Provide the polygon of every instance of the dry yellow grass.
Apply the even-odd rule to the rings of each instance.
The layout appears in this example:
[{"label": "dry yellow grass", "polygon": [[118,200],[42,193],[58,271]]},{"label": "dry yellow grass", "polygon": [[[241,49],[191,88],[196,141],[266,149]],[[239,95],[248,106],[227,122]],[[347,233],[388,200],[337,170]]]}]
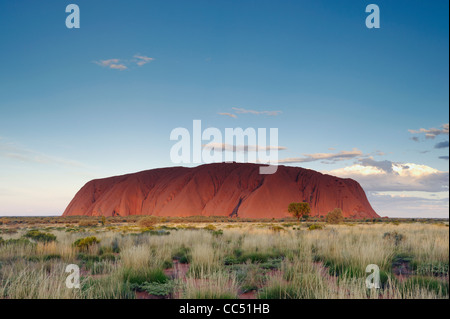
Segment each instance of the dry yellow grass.
[{"label": "dry yellow grass", "polygon": [[[153,227],[165,226],[170,235],[162,227],[159,233],[146,232],[140,233],[138,227],[124,225],[86,228],[82,231],[70,229],[70,225],[64,229],[47,229],[58,237],[56,242],[31,244],[17,243],[0,243],[0,297],[17,298],[134,298],[132,286],[123,272],[127,269],[145,277],[149,270],[161,270],[165,267],[170,267],[174,255],[184,250],[190,268],[185,278],[175,278],[181,296],[188,298],[233,298],[246,289],[257,286],[259,297],[267,298],[448,298],[449,227],[444,225],[417,223],[384,224],[326,225],[323,229],[309,230],[306,225],[273,223],[215,223],[213,228],[191,223],[167,223]],[[76,290],[65,288],[65,266],[70,263],[79,264],[83,270],[82,283],[84,290]],[[365,285],[365,267],[370,264],[377,264],[384,274],[383,289],[368,290]],[[405,280],[395,277],[392,265],[398,258],[418,272]],[[95,236],[101,241],[82,254],[72,243],[80,237]],[[25,229],[13,234],[2,234],[3,240],[20,239]]]}]

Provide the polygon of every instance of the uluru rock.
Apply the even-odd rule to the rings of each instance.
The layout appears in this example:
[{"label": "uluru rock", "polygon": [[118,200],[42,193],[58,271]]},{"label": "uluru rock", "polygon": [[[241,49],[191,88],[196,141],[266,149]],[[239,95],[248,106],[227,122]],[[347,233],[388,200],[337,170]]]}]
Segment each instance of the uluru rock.
[{"label": "uluru rock", "polygon": [[357,182],[351,179],[344,179],[298,167],[278,166],[276,173],[269,175],[259,174],[259,164],[239,163],[213,163],[190,168],[182,167],[173,167],[149,170],[136,173],[90,181],[76,194],[62,216],[86,215],[91,216],[116,216],[139,215],[170,216],[228,216],[246,218],[279,218],[289,216],[287,208],[290,202],[309,202],[312,216],[324,216],[335,208],[342,208],[345,217],[364,218],[379,217],[368,202],[365,192]]}]

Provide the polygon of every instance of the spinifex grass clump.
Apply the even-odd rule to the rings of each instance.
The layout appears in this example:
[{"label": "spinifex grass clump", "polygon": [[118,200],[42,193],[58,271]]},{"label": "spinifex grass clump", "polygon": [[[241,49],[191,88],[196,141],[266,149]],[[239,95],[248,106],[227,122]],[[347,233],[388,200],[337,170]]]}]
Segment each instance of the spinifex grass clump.
[{"label": "spinifex grass clump", "polygon": [[431,277],[414,276],[400,283],[400,290],[402,294],[406,297],[409,292],[414,289],[418,290],[423,289],[430,291],[434,293],[438,296],[444,297],[449,295],[449,285],[448,281]]},{"label": "spinifex grass clump", "polygon": [[265,272],[261,269],[259,265],[253,264],[248,262],[244,264],[233,265],[229,267],[229,270],[234,273],[239,285],[241,292],[257,291],[260,287],[264,286],[266,279]]},{"label": "spinifex grass clump", "polygon": [[199,242],[192,246],[191,251],[191,255],[192,259],[190,264],[189,273],[194,277],[198,278],[201,274],[206,273],[212,273],[220,269],[221,265],[221,252],[214,249],[210,243],[203,242]]},{"label": "spinifex grass clump", "polygon": [[166,283],[169,279],[165,274],[162,269],[143,269],[123,268],[123,280],[131,284],[137,285],[141,285],[145,283],[151,283],[155,282],[160,283]]},{"label": "spinifex grass clump", "polygon": [[182,288],[183,293],[182,296],[187,299],[234,299],[238,297],[239,285],[234,275],[223,271],[216,271],[218,272],[202,273],[198,274],[198,278],[190,277],[186,278]]},{"label": "spinifex grass clump", "polygon": [[411,265],[412,268],[415,272],[415,274],[420,275],[426,276],[443,277],[449,277],[449,265],[448,261],[446,262],[426,263],[417,263],[413,261]]},{"label": "spinifex grass clump", "polygon": [[296,299],[300,298],[298,294],[299,290],[294,283],[285,282],[275,279],[269,282],[267,286],[261,289],[258,294],[258,299]]}]

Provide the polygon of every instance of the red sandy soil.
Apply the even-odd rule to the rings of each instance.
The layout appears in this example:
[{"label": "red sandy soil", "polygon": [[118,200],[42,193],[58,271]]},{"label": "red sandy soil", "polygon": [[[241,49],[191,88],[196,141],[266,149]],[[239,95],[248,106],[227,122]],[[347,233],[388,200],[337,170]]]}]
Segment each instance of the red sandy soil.
[{"label": "red sandy soil", "polygon": [[193,168],[177,167],[156,169],[125,175],[90,181],[77,193],[64,212],[63,216],[83,215],[92,216],[114,216],[143,215],[166,216],[235,216],[243,218],[280,218],[288,216],[287,208],[290,202],[309,202],[312,216],[325,215],[335,208],[342,208],[345,217],[366,218],[379,217],[368,202],[365,192],[357,182],[351,179],[344,179],[297,167],[278,166],[276,174],[263,175],[258,172],[261,165],[244,163],[218,163],[198,166]]}]

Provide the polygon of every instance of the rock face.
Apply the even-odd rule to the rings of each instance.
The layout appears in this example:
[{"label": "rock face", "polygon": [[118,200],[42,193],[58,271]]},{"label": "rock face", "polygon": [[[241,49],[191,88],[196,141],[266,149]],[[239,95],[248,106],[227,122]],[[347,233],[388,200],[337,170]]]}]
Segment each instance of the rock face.
[{"label": "rock face", "polygon": [[195,215],[212,216],[235,216],[243,218],[279,218],[289,216],[287,209],[290,202],[309,202],[311,209],[311,215],[318,216],[326,214],[335,208],[342,208],[345,217],[365,218],[379,217],[369,203],[364,191],[358,183],[351,179],[344,179],[297,167],[279,166],[277,172],[271,175],[259,175],[259,165],[244,163],[214,163],[191,168],[177,167],[156,169],[120,176],[94,180],[87,183],[76,195],[65,210],[63,216],[83,215],[100,216],[152,215],[157,216],[191,216]]}]

